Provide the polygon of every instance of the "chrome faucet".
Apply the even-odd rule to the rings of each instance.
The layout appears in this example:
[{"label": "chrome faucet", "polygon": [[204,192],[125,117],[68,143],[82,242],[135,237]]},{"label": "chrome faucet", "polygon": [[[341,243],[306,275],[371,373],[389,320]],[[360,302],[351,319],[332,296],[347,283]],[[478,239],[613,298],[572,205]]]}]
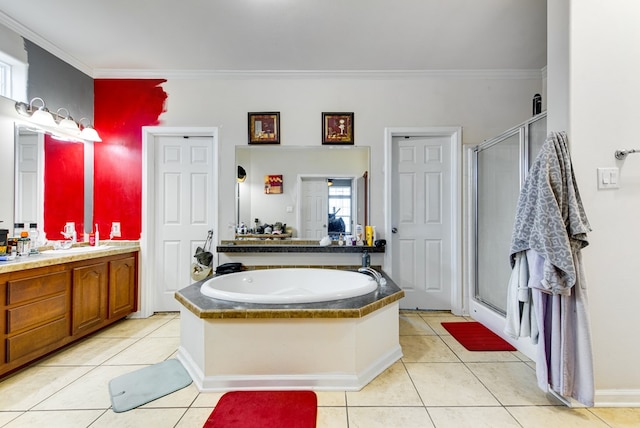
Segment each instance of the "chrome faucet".
[{"label": "chrome faucet", "polygon": [[362,273],[367,274],[373,277],[374,279],[378,284],[383,286],[386,285],[386,280],[382,275],[381,273],[370,267],[362,267],[358,269],[358,272]]},{"label": "chrome faucet", "polygon": [[66,239],[70,240],[72,243],[76,243],[77,241],[77,235],[75,230],[68,232],[62,231],[61,233],[65,238]]}]

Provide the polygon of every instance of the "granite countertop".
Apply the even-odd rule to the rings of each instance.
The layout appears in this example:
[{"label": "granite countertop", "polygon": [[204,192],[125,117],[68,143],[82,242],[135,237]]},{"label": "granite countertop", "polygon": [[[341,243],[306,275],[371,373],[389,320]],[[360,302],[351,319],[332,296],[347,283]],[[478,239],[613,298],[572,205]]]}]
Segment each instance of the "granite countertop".
[{"label": "granite countertop", "polygon": [[[93,249],[86,252],[69,253],[62,250],[58,253],[55,251],[49,251],[52,247],[40,247],[41,253],[33,255],[18,257],[10,261],[0,261],[0,274],[66,263],[126,253],[140,250],[140,246],[138,241],[101,241],[101,246],[106,247],[103,249]],[[88,247],[88,243],[78,243],[72,248],[84,247]]]},{"label": "granite countertop", "polygon": [[385,286],[379,286],[377,290],[362,296],[325,302],[286,304],[264,304],[235,302],[216,299],[203,295],[200,291],[200,286],[210,278],[195,283],[176,292],[174,297],[190,311],[200,318],[217,319],[280,318],[360,318],[394,302],[404,297],[404,293],[387,275],[381,272],[387,281]]}]

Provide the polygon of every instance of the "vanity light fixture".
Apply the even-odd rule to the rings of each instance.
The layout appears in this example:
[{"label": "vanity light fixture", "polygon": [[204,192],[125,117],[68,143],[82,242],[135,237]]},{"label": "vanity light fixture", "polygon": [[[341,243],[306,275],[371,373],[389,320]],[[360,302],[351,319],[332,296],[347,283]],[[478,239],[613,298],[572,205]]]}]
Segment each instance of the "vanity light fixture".
[{"label": "vanity light fixture", "polygon": [[[59,108],[56,113],[59,117],[63,118],[59,121],[58,126],[68,132],[77,135],[79,135],[81,131],[77,123],[73,119],[66,108]],[[61,110],[67,113],[65,114],[61,114]]]},{"label": "vanity light fixture", "polygon": [[85,118],[81,118],[79,122],[83,127],[80,133],[80,138],[86,140],[94,142],[101,142],[102,140],[95,129],[90,124],[86,125],[83,125],[83,121],[85,120],[89,123],[89,119]]},{"label": "vanity light fixture", "polygon": [[[89,119],[83,118],[79,122],[75,122],[66,108],[59,108],[56,113],[50,112],[46,107],[42,98],[36,97],[31,100],[29,104],[22,102],[16,102],[15,109],[22,116],[26,117],[28,122],[36,127],[34,131],[42,133],[50,133],[54,138],[65,141],[79,142],[86,141],[98,142],[102,141],[95,129],[89,124]],[[87,124],[82,127],[84,119]],[[33,103],[42,104],[39,107]]]},{"label": "vanity light fixture", "polygon": [[[29,109],[32,113],[31,114],[31,121],[36,124],[49,127],[53,127],[57,126],[57,125],[53,116],[46,107],[44,101],[40,98],[35,97],[31,100],[29,105]],[[35,101],[39,101],[43,104],[35,110],[33,104]]]}]

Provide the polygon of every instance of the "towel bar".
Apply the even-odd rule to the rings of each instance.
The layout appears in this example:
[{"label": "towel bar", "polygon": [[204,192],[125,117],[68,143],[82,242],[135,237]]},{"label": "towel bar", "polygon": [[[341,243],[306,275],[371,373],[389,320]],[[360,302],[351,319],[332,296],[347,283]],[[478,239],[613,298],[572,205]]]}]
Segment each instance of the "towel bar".
[{"label": "towel bar", "polygon": [[640,149],[630,149],[628,150],[617,150],[615,153],[615,158],[619,160],[621,160],[625,159],[628,154],[635,153],[640,153]]}]

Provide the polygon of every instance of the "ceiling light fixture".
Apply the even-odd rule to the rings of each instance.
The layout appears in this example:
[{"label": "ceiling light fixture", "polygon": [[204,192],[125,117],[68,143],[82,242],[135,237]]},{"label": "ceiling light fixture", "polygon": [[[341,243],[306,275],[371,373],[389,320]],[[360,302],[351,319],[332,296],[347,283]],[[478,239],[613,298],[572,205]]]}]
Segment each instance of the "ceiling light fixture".
[{"label": "ceiling light fixture", "polygon": [[[31,125],[36,127],[35,131],[52,134],[55,138],[65,141],[69,141],[80,142],[85,141],[98,142],[102,141],[96,130],[91,125],[89,119],[83,118],[78,122],[74,121],[66,108],[59,108],[56,113],[51,113],[46,107],[43,98],[36,97],[31,100],[29,104],[22,102],[17,102],[15,106],[16,111],[22,116],[26,117],[26,121]],[[41,106],[33,106],[36,102],[41,104]],[[83,126],[83,119],[87,124]]]}]

